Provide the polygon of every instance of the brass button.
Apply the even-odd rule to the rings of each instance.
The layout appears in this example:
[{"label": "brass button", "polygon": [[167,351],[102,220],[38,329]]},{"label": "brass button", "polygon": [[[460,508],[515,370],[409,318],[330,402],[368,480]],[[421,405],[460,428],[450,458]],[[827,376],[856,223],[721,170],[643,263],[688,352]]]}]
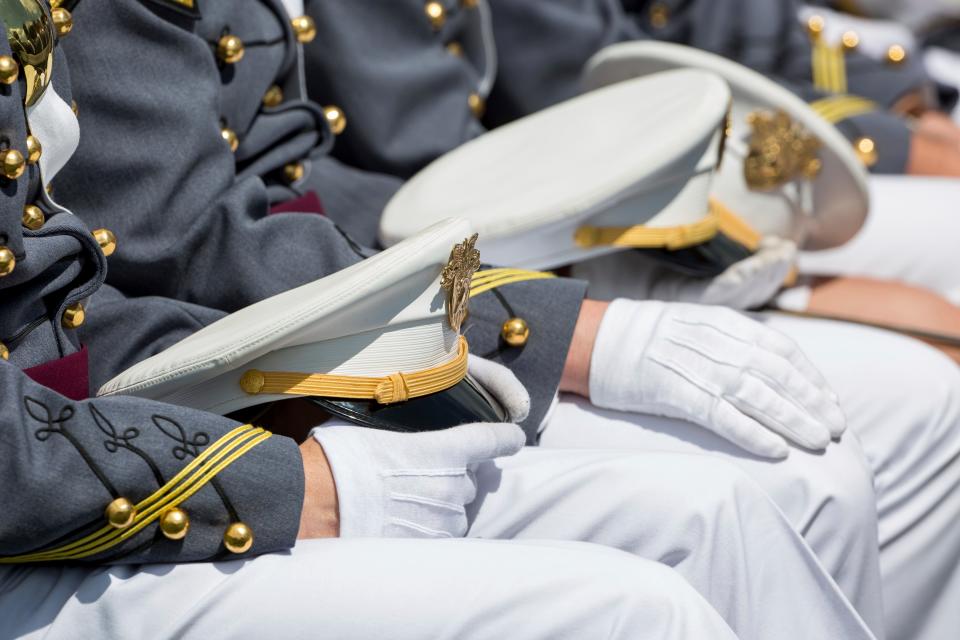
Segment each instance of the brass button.
[{"label": "brass button", "polygon": [[243,57],[245,52],[245,48],[241,39],[237,35],[228,34],[221,37],[217,45],[217,56],[223,63],[232,64],[239,62]]},{"label": "brass button", "polygon": [[5,360],[9,360],[9,350],[6,345],[0,342],[0,359]]},{"label": "brass button", "polygon": [[501,336],[506,343],[512,347],[520,347],[525,345],[528,341],[530,334],[530,330],[526,321],[521,318],[515,317],[509,319],[503,323],[501,330]]},{"label": "brass button", "polygon": [[62,319],[62,326],[67,329],[75,329],[81,326],[85,319],[85,312],[82,304],[78,302],[67,307],[64,311]]},{"label": "brass button", "polygon": [[283,171],[284,177],[288,183],[294,183],[302,179],[305,171],[303,164],[300,162],[293,162],[284,166]]},{"label": "brass button", "polygon": [[254,539],[253,531],[245,524],[241,522],[237,522],[230,525],[225,532],[223,538],[225,546],[231,553],[239,554],[248,551],[252,546]]},{"label": "brass button", "polygon": [[847,31],[842,35],[841,42],[844,49],[849,51],[857,48],[860,43],[860,37],[856,32],[851,30],[852,31]]},{"label": "brass button", "polygon": [[179,508],[174,507],[164,511],[160,518],[160,530],[165,537],[171,540],[181,540],[187,535],[190,524],[189,518],[186,512]]},{"label": "brass button", "polygon": [[667,5],[658,2],[653,4],[650,8],[649,13],[649,21],[652,28],[661,29],[668,25],[670,17],[669,7]]},{"label": "brass button", "polygon": [[446,49],[448,52],[450,54],[457,57],[461,57],[465,54],[462,46],[460,42],[456,41],[451,41],[446,45]]},{"label": "brass button", "polygon": [[253,395],[258,394],[264,386],[265,380],[263,373],[258,370],[252,369],[246,371],[241,377],[239,384],[242,390],[246,393]]},{"label": "brass button", "polygon": [[854,146],[856,154],[864,165],[869,168],[874,166],[878,160],[878,153],[874,140],[868,137],[861,137],[855,141]]},{"label": "brass button", "polygon": [[72,17],[69,11],[62,7],[56,7],[51,12],[51,16],[58,36],[63,37],[70,33],[73,27]]},{"label": "brass button", "polygon": [[50,182],[45,186],[45,190],[52,198],[54,190],[54,187],[52,182]]},{"label": "brass button", "polygon": [[5,177],[12,180],[19,178],[23,174],[25,166],[25,160],[21,152],[16,149],[8,149],[3,152],[2,163],[2,170]]},{"label": "brass button", "polygon": [[41,228],[45,221],[45,216],[42,210],[35,205],[25,205],[22,217],[22,225],[29,230],[35,231]]},{"label": "brass button", "polygon": [[16,260],[14,254],[8,247],[0,246],[0,277],[6,276],[13,272],[16,264]]},{"label": "brass button", "polygon": [[812,38],[817,39],[822,35],[825,27],[825,21],[823,17],[819,15],[812,15],[807,22],[807,28],[808,32]]},{"label": "brass button", "polygon": [[291,25],[299,43],[305,44],[313,41],[316,35],[316,26],[313,18],[307,15],[302,15],[291,20]]},{"label": "brass button", "polygon": [[79,111],[77,102],[75,100],[71,100],[71,109],[75,116],[77,116]]},{"label": "brass button", "polygon": [[107,228],[100,228],[93,231],[92,234],[103,252],[104,256],[109,257],[115,252],[117,245],[117,240],[115,234]]},{"label": "brass button", "polygon": [[893,45],[888,48],[886,56],[889,63],[894,64],[900,64],[906,60],[907,53],[904,47],[900,45]]},{"label": "brass button", "polygon": [[232,152],[236,152],[239,145],[239,141],[236,132],[226,126],[222,126],[220,132],[222,137],[229,147]]},{"label": "brass button", "polygon": [[134,522],[136,515],[136,510],[134,505],[128,498],[120,497],[109,503],[105,510],[105,516],[108,523],[111,527],[118,529],[124,529],[129,527]]},{"label": "brass button", "polygon": [[270,108],[275,107],[281,104],[283,100],[283,90],[277,85],[272,85],[265,93],[262,100],[264,106]]},{"label": "brass button", "polygon": [[28,164],[36,164],[39,160],[42,154],[42,146],[38,139],[32,135],[28,135],[26,140],[27,152],[27,160]]},{"label": "brass button", "polygon": [[468,105],[475,118],[479,119],[483,117],[486,105],[484,100],[478,93],[471,93],[468,98]]},{"label": "brass button", "polygon": [[337,105],[328,105],[323,107],[324,114],[327,122],[331,130],[334,135],[339,135],[343,133],[347,125],[347,120],[343,111]]},{"label": "brass button", "polygon": [[17,80],[19,72],[19,65],[11,56],[3,55],[0,58],[0,83],[8,85],[13,84]]},{"label": "brass button", "polygon": [[439,30],[444,26],[446,19],[446,10],[444,6],[441,2],[434,0],[426,3],[424,10],[427,18],[431,26],[434,30]]}]

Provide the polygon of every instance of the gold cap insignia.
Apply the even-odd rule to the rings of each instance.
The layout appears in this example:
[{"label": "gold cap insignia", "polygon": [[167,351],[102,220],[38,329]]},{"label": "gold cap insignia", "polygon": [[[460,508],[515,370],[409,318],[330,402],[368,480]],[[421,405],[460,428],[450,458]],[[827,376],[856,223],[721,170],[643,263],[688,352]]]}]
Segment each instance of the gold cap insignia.
[{"label": "gold cap insignia", "polygon": [[744,173],[747,184],[751,189],[761,191],[772,190],[797,178],[814,179],[823,167],[818,155],[821,145],[820,141],[782,111],[772,112],[752,112],[747,119],[752,128],[748,155],[744,164]]},{"label": "gold cap insignia", "polygon": [[475,245],[479,234],[474,235],[455,245],[452,250],[447,264],[443,269],[441,275],[441,287],[448,292],[447,305],[447,315],[449,323],[455,331],[459,331],[463,322],[467,316],[470,293],[470,287],[473,275],[480,266],[480,254]]}]

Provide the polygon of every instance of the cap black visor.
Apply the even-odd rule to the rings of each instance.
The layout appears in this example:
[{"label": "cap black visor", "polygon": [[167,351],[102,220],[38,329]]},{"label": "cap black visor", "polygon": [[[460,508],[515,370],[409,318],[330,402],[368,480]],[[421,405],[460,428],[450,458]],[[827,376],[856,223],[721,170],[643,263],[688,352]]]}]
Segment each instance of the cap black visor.
[{"label": "cap black visor", "polygon": [[457,384],[441,392],[410,399],[404,402],[384,405],[371,400],[355,400],[312,397],[308,399],[331,413],[357,425],[378,429],[401,432],[415,432],[434,431],[474,422],[503,422],[508,420],[507,414],[498,401],[477,382],[468,375]]},{"label": "cap black visor", "polygon": [[707,242],[687,248],[677,250],[655,249],[637,249],[644,254],[660,262],[665,266],[686,276],[704,278],[717,276],[734,264],[748,257],[753,253],[746,247],[721,232]]}]

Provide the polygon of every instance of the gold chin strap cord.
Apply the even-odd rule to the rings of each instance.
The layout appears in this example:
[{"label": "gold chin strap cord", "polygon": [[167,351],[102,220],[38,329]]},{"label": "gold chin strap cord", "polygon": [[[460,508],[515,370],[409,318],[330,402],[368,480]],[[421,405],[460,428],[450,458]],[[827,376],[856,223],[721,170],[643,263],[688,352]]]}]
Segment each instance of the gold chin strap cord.
[{"label": "gold chin strap cord", "polygon": [[443,391],[457,384],[466,376],[469,349],[466,339],[460,335],[457,356],[451,361],[429,369],[408,373],[397,373],[382,377],[367,377],[309,373],[249,370],[244,373],[238,383],[247,394],[271,394],[373,400],[383,404],[390,404]]},{"label": "gold chin strap cord", "polygon": [[668,227],[651,227],[640,225],[625,227],[604,227],[582,226],[577,229],[574,235],[574,240],[577,245],[583,248],[610,246],[629,248],[637,248],[679,250],[707,242],[716,236],[720,229],[720,221],[712,202],[710,210],[705,217],[691,224]]},{"label": "gold chin strap cord", "polygon": [[811,103],[811,107],[822,117],[832,124],[841,122],[849,118],[877,111],[877,104],[869,99],[853,95],[839,95],[821,99]]}]

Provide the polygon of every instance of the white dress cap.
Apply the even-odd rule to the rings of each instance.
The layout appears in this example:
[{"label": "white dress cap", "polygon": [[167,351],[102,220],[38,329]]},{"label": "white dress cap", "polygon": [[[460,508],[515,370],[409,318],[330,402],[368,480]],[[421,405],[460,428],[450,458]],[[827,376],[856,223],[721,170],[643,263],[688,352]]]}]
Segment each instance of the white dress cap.
[{"label": "white dress cap", "polygon": [[[619,82],[681,68],[693,68],[712,72],[723,78],[730,87],[733,96],[731,133],[726,145],[725,160],[714,182],[713,195],[720,203],[745,220],[760,234],[792,239],[807,250],[832,248],[848,241],[861,228],[869,208],[867,173],[845,137],[796,95],[753,70],[719,56],[689,47],[663,42],[630,42],[610,46],[594,56],[586,66],[584,84],[587,89],[605,88]],[[807,179],[802,172],[785,171],[777,186],[757,187],[755,178],[748,179],[745,162],[750,152],[750,142],[755,130],[762,134],[765,124],[773,136],[766,141],[778,143],[776,131],[782,128],[770,119],[780,111],[796,126],[792,133],[799,131],[814,142],[814,158],[820,163],[814,179]],[[793,168],[801,170],[808,166],[807,159],[794,164]],[[779,144],[784,154],[789,145]]]},{"label": "white dress cap", "polygon": [[486,133],[434,161],[405,184],[388,204],[381,220],[380,239],[387,247],[450,215],[468,219],[480,236],[478,247],[487,263],[539,269],[550,268],[618,250],[598,242],[583,241],[583,228],[627,228],[638,226],[673,229],[699,224],[707,217],[710,181],[718,159],[722,127],[730,96],[725,83],[713,74],[686,69],[620,84],[578,97]]}]

